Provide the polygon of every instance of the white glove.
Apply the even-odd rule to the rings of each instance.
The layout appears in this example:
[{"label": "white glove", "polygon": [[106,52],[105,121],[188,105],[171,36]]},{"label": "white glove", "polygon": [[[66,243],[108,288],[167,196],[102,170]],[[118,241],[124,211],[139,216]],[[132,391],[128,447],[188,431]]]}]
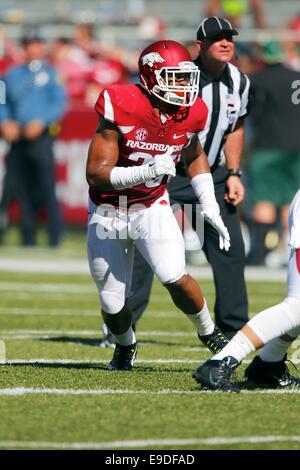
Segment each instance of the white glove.
[{"label": "white glove", "polygon": [[164,154],[156,155],[154,157],[154,161],[149,164],[149,172],[151,176],[151,178],[155,178],[163,175],[172,176],[174,177],[176,174],[176,170],[174,162],[172,156],[171,156],[174,150],[175,149],[171,146]]},{"label": "white glove", "polygon": [[230,246],[230,237],[227,229],[223,222],[222,218],[221,217],[215,210],[211,209],[207,209],[203,211],[202,210],[201,214],[207,222],[215,228],[219,235],[219,246],[221,250],[225,249],[225,251],[228,251]]}]

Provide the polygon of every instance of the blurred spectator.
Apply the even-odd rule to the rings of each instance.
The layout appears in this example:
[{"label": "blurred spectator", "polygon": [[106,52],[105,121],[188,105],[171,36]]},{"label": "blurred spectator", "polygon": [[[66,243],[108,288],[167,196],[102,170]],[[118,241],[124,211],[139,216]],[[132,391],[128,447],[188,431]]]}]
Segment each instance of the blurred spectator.
[{"label": "blurred spectator", "polygon": [[246,74],[248,75],[252,73],[258,69],[259,67],[259,63],[256,56],[252,46],[251,48],[247,46],[244,49],[243,44],[239,44],[239,52],[237,56],[235,61],[235,65],[238,67],[241,72]]},{"label": "blurred spectator", "polygon": [[93,25],[86,23],[81,23],[76,26],[74,38],[74,45],[78,48],[85,52],[88,56],[92,56],[98,52],[98,44],[94,36],[94,29]]},{"label": "blurred spectator", "polygon": [[300,72],[300,12],[291,20],[288,26],[293,34],[294,38],[288,41],[284,41],[285,56],[286,54],[285,64],[292,69]]},{"label": "blurred spectator", "polygon": [[128,22],[135,23],[137,23],[145,14],[145,0],[127,0],[126,2],[125,13]]},{"label": "blurred spectator", "polygon": [[23,55],[21,49],[17,47],[15,43],[7,37],[4,30],[0,28],[0,75],[2,75],[11,67],[21,62],[23,58]]},{"label": "blurred spectator", "polygon": [[165,38],[166,28],[166,24],[162,19],[157,16],[148,15],[143,17],[138,27],[138,37],[144,41],[148,43],[152,41],[156,41],[161,40]]},{"label": "blurred spectator", "polygon": [[287,67],[299,72],[300,72],[300,51],[298,50],[296,42],[292,40],[288,41],[286,40],[283,45],[284,49],[285,55],[284,63]]},{"label": "blurred spectator", "polygon": [[241,27],[242,17],[249,12],[250,9],[253,16],[255,26],[260,29],[264,29],[267,25],[264,7],[263,0],[208,0],[207,5],[205,11],[206,16],[220,16],[228,19],[232,23],[233,27],[237,28]]},{"label": "blurred spectator", "polygon": [[62,225],[58,203],[55,192],[54,158],[52,150],[53,136],[51,132],[51,125],[61,118],[66,106],[66,101],[63,87],[58,82],[55,69],[47,64],[45,60],[46,49],[43,39],[35,31],[22,39],[25,52],[25,63],[10,70],[4,77],[6,85],[6,105],[0,106],[0,128],[2,136],[11,146],[8,157],[1,206],[2,213],[6,211],[8,204],[12,198],[17,200],[21,209],[21,232],[23,245],[36,245],[37,211],[40,207],[45,209],[48,223],[47,227],[50,246],[57,246],[60,240],[62,229]]},{"label": "blurred spectator", "polygon": [[[287,234],[287,217],[289,204],[300,185],[300,135],[299,131],[300,113],[300,106],[292,103],[292,83],[296,80],[300,80],[300,73],[289,69],[282,63],[284,59],[283,50],[279,43],[271,42],[264,45],[262,49],[264,60],[266,64],[265,69],[256,73],[251,76],[252,102],[251,120],[254,133],[254,151],[250,159],[249,180],[253,205],[252,215],[253,219],[251,230],[251,248],[248,258],[248,264],[264,264],[267,251],[265,242],[267,234],[277,221],[277,217],[279,212],[283,229]],[[269,253],[269,265],[282,264],[281,256],[287,261],[287,253]],[[279,255],[277,260],[274,258]]]},{"label": "blurred spectator", "polygon": [[94,41],[92,31],[88,25],[80,24],[75,31],[75,36],[73,41],[67,38],[58,38],[54,41],[51,52],[51,59],[63,80],[68,95],[73,103],[76,102],[84,103],[93,107],[102,88],[106,86],[128,82],[128,71],[124,64],[128,62],[129,53],[125,50],[119,47],[105,48]]},{"label": "blurred spectator", "polygon": [[52,45],[51,58],[52,62],[56,68],[65,86],[68,96],[73,100],[83,100],[84,98],[87,80],[87,74],[89,73],[91,65],[91,61],[89,56],[86,51],[74,45],[70,39],[66,38],[57,38]]},{"label": "blurred spectator", "polygon": [[295,32],[296,36],[297,36],[296,41],[298,46],[300,46],[300,12],[290,21],[289,26],[292,31]]},{"label": "blurred spectator", "polygon": [[120,61],[111,59],[106,59],[94,61],[91,65],[91,69],[87,75],[87,85],[86,85],[84,101],[87,106],[93,107],[98,98],[99,94],[103,88],[112,85],[119,84],[123,84],[128,82],[128,73],[125,67]]},{"label": "blurred spectator", "polygon": [[194,41],[190,40],[185,42],[184,45],[189,52],[191,56],[192,60],[194,60],[198,57],[199,53],[197,45],[198,44]]}]

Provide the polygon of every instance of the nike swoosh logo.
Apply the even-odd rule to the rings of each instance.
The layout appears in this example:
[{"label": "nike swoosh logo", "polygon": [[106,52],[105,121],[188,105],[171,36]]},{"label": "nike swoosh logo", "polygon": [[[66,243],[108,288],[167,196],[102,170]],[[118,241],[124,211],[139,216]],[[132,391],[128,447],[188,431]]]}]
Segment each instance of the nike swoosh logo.
[{"label": "nike swoosh logo", "polygon": [[212,375],[211,371],[209,371],[209,380],[210,384],[216,387],[220,386],[219,385],[219,382],[215,380],[214,379]]},{"label": "nike swoosh logo", "polygon": [[181,134],[181,135],[174,134],[173,137],[175,139],[177,139],[185,136],[185,134]]}]

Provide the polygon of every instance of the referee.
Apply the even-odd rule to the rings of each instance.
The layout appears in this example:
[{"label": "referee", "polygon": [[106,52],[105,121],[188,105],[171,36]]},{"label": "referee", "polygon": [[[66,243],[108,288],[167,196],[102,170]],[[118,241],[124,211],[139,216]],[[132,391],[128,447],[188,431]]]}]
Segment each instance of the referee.
[{"label": "referee", "polygon": [[[209,114],[206,128],[200,135],[201,143],[208,157],[213,178],[216,197],[224,223],[230,234],[231,246],[228,252],[219,248],[218,234],[209,224],[205,224],[203,249],[208,261],[212,266],[216,291],[215,318],[217,326],[230,338],[248,321],[248,303],[244,276],[245,258],[245,250],[236,206],[244,199],[244,187],[241,181],[240,163],[244,138],[244,120],[248,112],[249,79],[230,63],[234,54],[233,36],[238,34],[227,20],[215,17],[210,17],[203,20],[197,31],[197,46],[200,54],[194,63],[200,68],[200,88],[199,95],[208,106]],[[136,249],[135,254],[132,285],[132,293],[128,303],[134,314],[134,324],[139,319],[148,303],[154,274]],[[176,177],[171,179],[168,189],[172,203],[191,204],[193,215],[192,225],[196,229],[196,211],[198,200],[191,187],[183,166],[179,164],[176,168]],[[109,343],[109,335],[103,342]]]}]

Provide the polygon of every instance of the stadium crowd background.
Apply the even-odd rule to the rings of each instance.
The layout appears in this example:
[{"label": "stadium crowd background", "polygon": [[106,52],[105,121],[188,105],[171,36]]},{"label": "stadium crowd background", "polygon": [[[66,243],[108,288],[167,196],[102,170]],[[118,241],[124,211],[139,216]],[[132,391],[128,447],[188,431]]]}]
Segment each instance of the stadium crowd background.
[{"label": "stadium crowd background", "polygon": [[[57,168],[57,190],[66,224],[84,225],[86,214],[87,187],[84,178],[87,147],[96,125],[96,118],[93,107],[101,89],[106,86],[137,81],[137,61],[140,51],[150,42],[165,38],[181,41],[188,47],[194,59],[196,54],[194,43],[199,22],[207,15],[217,14],[228,18],[239,30],[235,62],[242,72],[250,75],[264,69],[268,64],[280,61],[288,68],[300,73],[300,8],[298,0],[261,0],[187,1],[171,0],[89,0],[85,2],[71,0],[47,1],[0,1],[0,74],[4,75],[10,68],[24,61],[24,52],[20,41],[24,35],[37,31],[46,40],[48,61],[55,66],[68,95],[68,110],[61,124],[57,126],[58,138],[55,149]],[[246,143],[243,161],[244,179],[248,188],[245,202],[241,208],[241,216],[251,227],[251,212],[252,202],[251,185],[247,184],[253,149],[252,138],[253,130],[250,119],[247,125]],[[267,252],[276,248],[278,256],[269,261],[273,266],[283,264],[286,257],[280,244],[280,237],[284,241],[284,224],[278,215],[277,221],[265,238]],[[4,162],[8,145],[2,140],[0,144],[1,180],[5,170]],[[18,216],[12,202],[9,215],[11,223],[17,221]],[[300,161],[300,147],[297,154]]]}]

